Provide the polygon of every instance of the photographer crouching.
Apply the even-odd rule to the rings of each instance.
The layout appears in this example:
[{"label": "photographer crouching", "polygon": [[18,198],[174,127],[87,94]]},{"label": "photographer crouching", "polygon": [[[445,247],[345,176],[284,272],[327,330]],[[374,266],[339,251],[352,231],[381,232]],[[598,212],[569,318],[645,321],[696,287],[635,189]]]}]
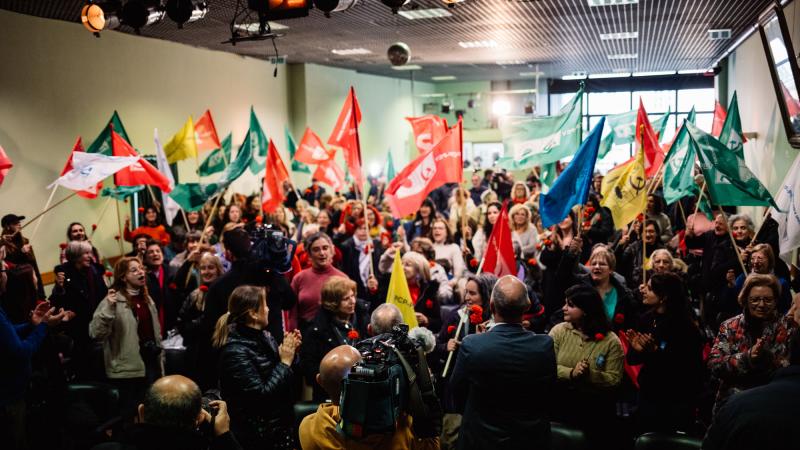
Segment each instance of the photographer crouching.
[{"label": "photographer crouching", "polygon": [[196,383],[184,376],[174,375],[160,378],[147,390],[143,403],[138,406],[138,423],[127,431],[120,442],[104,443],[94,447],[93,450],[139,449],[144,450],[174,450],[178,449],[195,450],[242,450],[230,430],[230,419],[225,401],[205,401]]}]

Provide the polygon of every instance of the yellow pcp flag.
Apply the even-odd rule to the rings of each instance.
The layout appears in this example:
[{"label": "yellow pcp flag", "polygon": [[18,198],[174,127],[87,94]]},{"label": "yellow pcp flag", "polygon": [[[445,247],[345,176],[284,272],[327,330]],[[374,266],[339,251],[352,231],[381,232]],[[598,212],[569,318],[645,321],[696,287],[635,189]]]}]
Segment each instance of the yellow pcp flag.
[{"label": "yellow pcp flag", "polygon": [[178,161],[197,156],[197,147],[195,137],[195,132],[192,117],[190,116],[180,131],[175,134],[169,142],[164,145],[164,150],[167,157],[168,163],[172,164]]},{"label": "yellow pcp flag", "polygon": [[603,197],[601,205],[610,208],[616,229],[622,229],[639,215],[643,213],[647,200],[646,180],[643,150],[640,148],[635,158],[629,163],[611,170],[604,178],[601,189]]},{"label": "yellow pcp flag", "polygon": [[395,305],[400,311],[405,323],[411,329],[418,326],[413,303],[408,285],[403,268],[399,251],[395,251],[392,273],[386,299],[386,303]]}]

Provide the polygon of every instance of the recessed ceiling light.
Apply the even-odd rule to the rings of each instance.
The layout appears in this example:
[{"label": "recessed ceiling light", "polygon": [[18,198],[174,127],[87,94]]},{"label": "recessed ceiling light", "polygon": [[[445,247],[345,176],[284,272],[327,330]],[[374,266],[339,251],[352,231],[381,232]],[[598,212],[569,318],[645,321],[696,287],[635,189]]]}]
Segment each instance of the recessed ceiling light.
[{"label": "recessed ceiling light", "polygon": [[411,20],[420,19],[426,19],[448,17],[453,16],[450,12],[445,9],[441,8],[429,8],[431,9],[426,9],[408,10],[398,11],[398,14],[406,18]]},{"label": "recessed ceiling light", "polygon": [[606,6],[617,6],[633,4],[638,4],[638,0],[587,0],[587,4],[591,7]]},{"label": "recessed ceiling light", "polygon": [[[235,24],[234,27],[235,29],[243,31],[250,33],[258,33],[260,25],[259,23],[245,23],[243,24]],[[268,23],[269,27],[272,31],[276,31],[289,29],[289,27],[285,25],[275,22],[270,21],[266,23]]]},{"label": "recessed ceiling light", "polygon": [[511,65],[526,65],[527,63],[526,61],[522,60],[503,60],[495,62],[498,65],[504,66]]},{"label": "recessed ceiling light", "polygon": [[465,42],[461,41],[457,44],[463,48],[494,48],[498,46],[497,42],[493,40],[482,40],[480,41],[467,41]]},{"label": "recessed ceiling light", "polygon": [[603,33],[599,35],[600,39],[605,41],[606,40],[615,40],[634,39],[638,38],[638,30],[633,32],[629,32],[607,33]]},{"label": "recessed ceiling light", "polygon": [[709,29],[708,34],[709,40],[726,40],[731,38],[731,29]]},{"label": "recessed ceiling light", "polygon": [[364,55],[373,53],[370,50],[362,48],[353,48],[349,49],[334,49],[330,51],[337,55],[343,56]]},{"label": "recessed ceiling light", "polygon": [[519,76],[524,77],[529,77],[544,76],[544,72],[539,72],[541,71],[537,72],[521,72],[520,71]]},{"label": "recessed ceiling light", "polygon": [[657,71],[643,72],[639,72],[633,73],[632,77],[639,77],[658,76],[662,76],[673,75],[677,72],[673,71]]},{"label": "recessed ceiling light", "polygon": [[458,78],[455,76],[450,75],[447,75],[443,76],[435,76],[431,77],[431,80],[436,81],[450,81],[455,80]]},{"label": "recessed ceiling light", "polygon": [[634,59],[638,58],[638,53],[624,53],[622,54],[617,54],[607,55],[608,60],[617,60]]},{"label": "recessed ceiling light", "polygon": [[391,66],[392,70],[402,71],[422,70],[422,66],[416,65],[411,64],[412,65],[395,66]]},{"label": "recessed ceiling light", "polygon": [[629,72],[625,73],[608,73],[592,74],[588,75],[589,80],[590,79],[596,79],[617,78],[621,78],[630,77],[632,73]]},{"label": "recessed ceiling light", "polygon": [[702,74],[708,71],[708,69],[689,69],[685,70],[680,70],[676,73],[683,75],[684,74]]},{"label": "recessed ceiling light", "polygon": [[573,74],[569,75],[562,76],[562,80],[580,80],[588,78],[586,73],[578,72],[574,72]]}]

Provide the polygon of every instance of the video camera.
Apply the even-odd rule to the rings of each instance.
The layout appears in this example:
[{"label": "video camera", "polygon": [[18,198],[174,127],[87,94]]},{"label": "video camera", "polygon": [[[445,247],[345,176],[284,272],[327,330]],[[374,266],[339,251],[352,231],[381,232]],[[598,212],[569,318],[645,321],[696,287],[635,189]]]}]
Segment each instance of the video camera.
[{"label": "video camera", "polygon": [[341,428],[347,437],[358,438],[372,434],[394,433],[397,422],[404,412],[416,418],[429,417],[429,404],[438,405],[431,376],[425,357],[423,343],[409,337],[407,324],[395,325],[391,332],[367,339],[355,345],[362,357],[362,361],[355,365],[344,380],[340,400]]},{"label": "video camera", "polygon": [[288,272],[292,267],[292,261],[297,246],[296,242],[286,237],[282,231],[270,224],[266,225],[258,225],[250,232],[250,236],[252,244],[250,250],[251,259],[258,269],[275,271],[282,274]]}]

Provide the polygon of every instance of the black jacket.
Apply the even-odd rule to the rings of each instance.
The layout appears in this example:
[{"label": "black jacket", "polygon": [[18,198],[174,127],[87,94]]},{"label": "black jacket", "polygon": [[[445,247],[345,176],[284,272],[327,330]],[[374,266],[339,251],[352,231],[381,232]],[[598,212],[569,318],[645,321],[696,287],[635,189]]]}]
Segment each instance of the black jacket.
[{"label": "black jacket", "polygon": [[292,427],[293,421],[293,369],[280,361],[276,342],[266,332],[243,326],[237,326],[230,331],[227,342],[220,348],[219,363],[219,385],[222,397],[227,403],[231,421],[231,428],[244,449],[256,448],[269,449],[272,443],[271,434],[278,428]]},{"label": "black jacket", "polygon": [[733,269],[737,275],[742,271],[736,259],[737,258],[727,233],[718,236],[713,229],[702,234],[693,236],[685,236],[686,248],[703,250],[701,273],[702,282],[698,287],[704,288],[704,292],[719,296],[721,290],[726,286],[726,274],[729,269]]},{"label": "black jacket", "polygon": [[63,272],[65,279],[63,288],[55,286],[49,299],[54,307],[72,311],[76,314],[74,318],[59,327],[72,339],[75,353],[82,356],[88,353],[93,342],[88,333],[90,322],[97,306],[107,294],[107,289],[104,278],[104,270],[102,266],[93,264],[85,271],[80,271],[71,263],[55,266],[54,273]]},{"label": "black jacket", "polygon": [[556,362],[552,338],[527,331],[515,324],[499,324],[485,334],[467,336],[460,347],[457,361],[450,380],[453,390],[456,409],[463,412],[463,416],[457,449],[502,449],[506,450],[539,448],[548,449],[550,442],[550,425],[548,412],[549,394],[552,390],[556,379]]},{"label": "black jacket", "polygon": [[[624,277],[627,285],[631,290],[637,290],[642,280],[642,268],[643,264],[642,251],[642,240],[636,240],[623,247],[618,247],[615,253],[617,264],[616,272]],[[652,254],[655,250],[665,248],[660,242],[655,244],[646,246],[647,257],[650,258]]]},{"label": "black jacket", "polygon": [[359,260],[361,251],[357,249],[353,238],[349,237],[338,247],[342,253],[342,260],[340,269],[352,280],[356,282],[357,286],[356,298],[365,300],[371,304],[381,299],[385,299],[388,286],[389,278],[386,274],[382,274],[378,269],[379,260],[384,250],[379,239],[373,239],[372,265],[375,277],[378,279],[379,287],[377,291],[372,293],[367,289],[361,278],[359,268]]},{"label": "black jacket", "polygon": [[420,293],[414,307],[415,312],[421,313],[426,316],[429,322],[427,328],[435,334],[440,331],[442,324],[440,305],[437,295],[439,287],[439,281],[431,280],[420,287]]},{"label": "black jacket", "polygon": [[92,450],[204,450],[208,449],[215,450],[238,450],[242,448],[238,443],[231,432],[227,433],[209,440],[198,432],[157,426],[148,424],[135,424],[125,432],[119,442],[107,443],[94,446]]},{"label": "black jacket", "polygon": [[181,305],[179,300],[175,297],[173,290],[170,286],[172,282],[168,264],[164,263],[161,267],[163,271],[163,282],[159,283],[158,273],[148,270],[146,279],[148,292],[158,309],[160,316],[163,315],[162,327],[161,331],[163,339],[169,330],[175,327],[177,320],[179,310]]}]

